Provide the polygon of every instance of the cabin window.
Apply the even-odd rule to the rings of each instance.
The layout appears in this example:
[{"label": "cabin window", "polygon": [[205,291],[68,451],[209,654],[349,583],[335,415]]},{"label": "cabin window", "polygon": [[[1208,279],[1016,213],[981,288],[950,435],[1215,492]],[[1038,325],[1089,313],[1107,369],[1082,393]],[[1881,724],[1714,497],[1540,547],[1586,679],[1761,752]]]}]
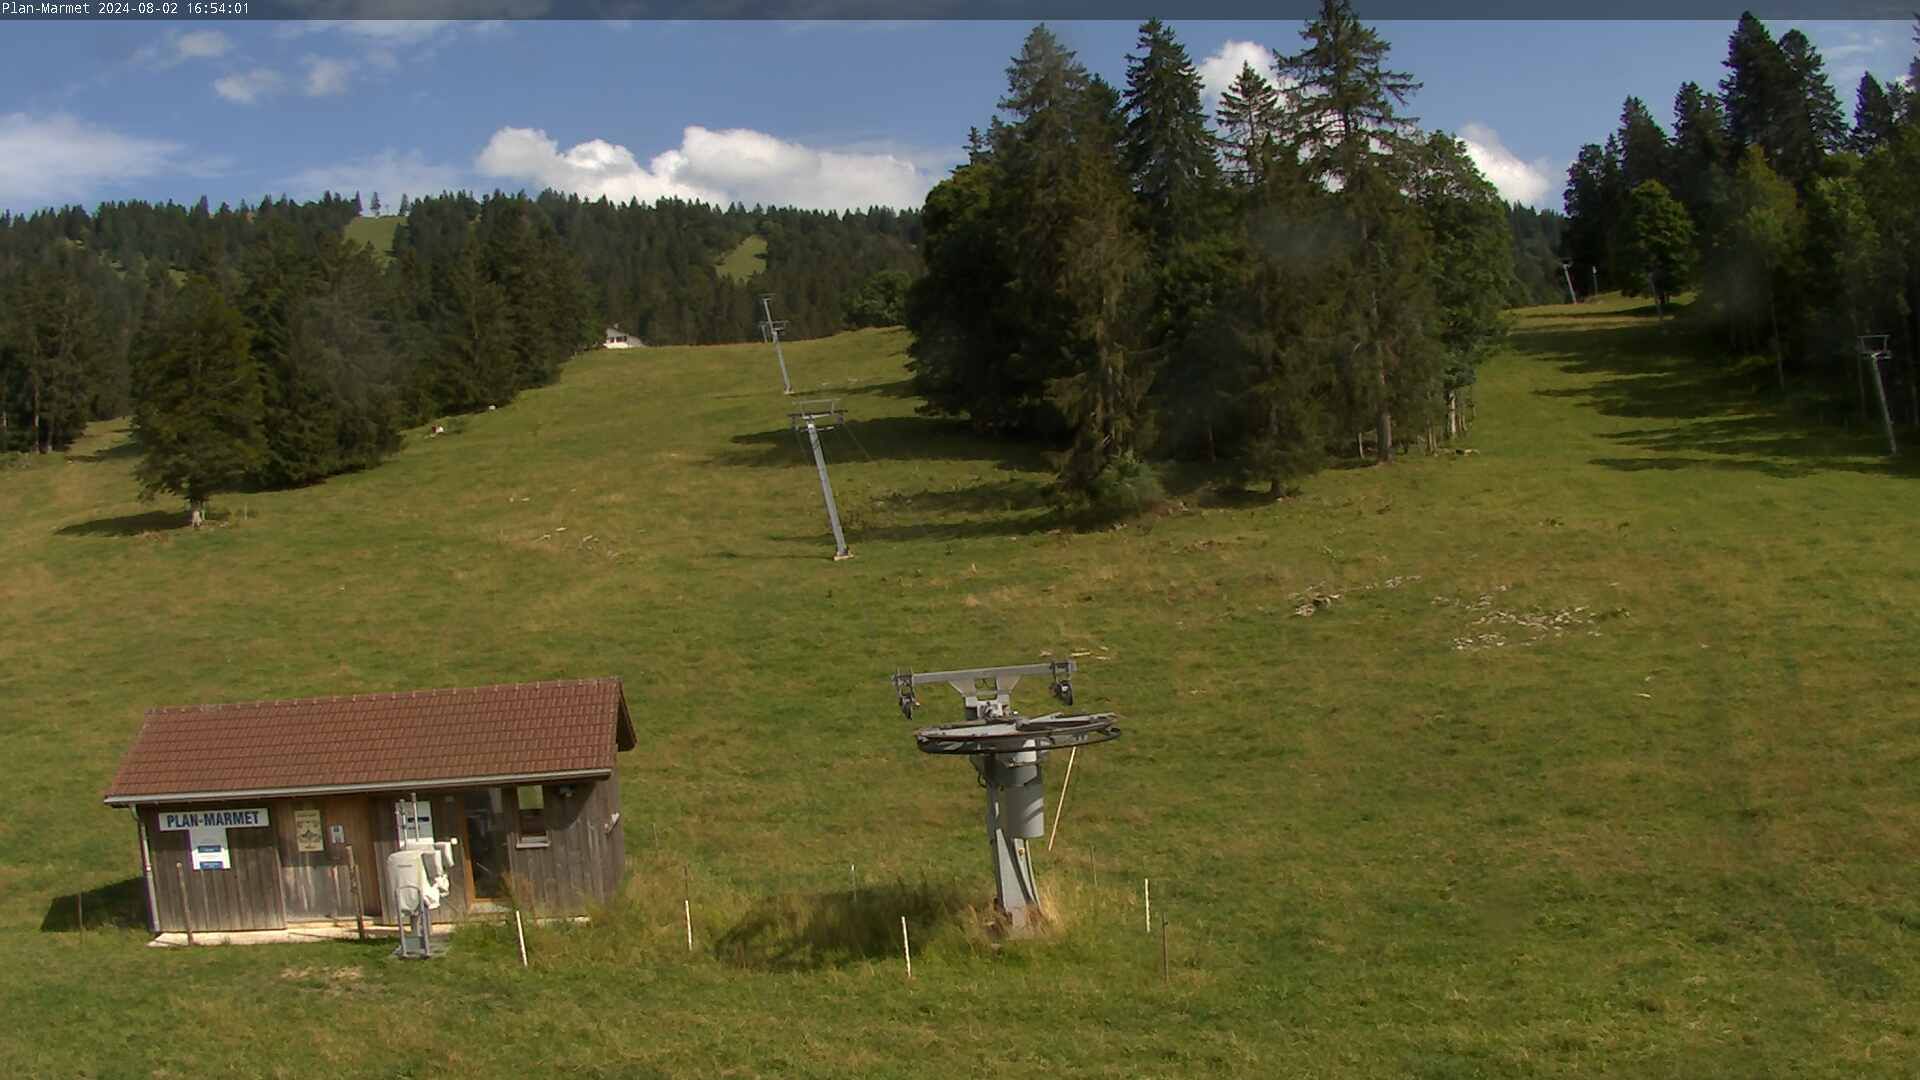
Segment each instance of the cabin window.
[{"label": "cabin window", "polygon": [[519,786],[516,790],[518,810],[518,829],[517,846],[525,848],[550,846],[544,808],[545,801],[544,788],[538,785]]}]

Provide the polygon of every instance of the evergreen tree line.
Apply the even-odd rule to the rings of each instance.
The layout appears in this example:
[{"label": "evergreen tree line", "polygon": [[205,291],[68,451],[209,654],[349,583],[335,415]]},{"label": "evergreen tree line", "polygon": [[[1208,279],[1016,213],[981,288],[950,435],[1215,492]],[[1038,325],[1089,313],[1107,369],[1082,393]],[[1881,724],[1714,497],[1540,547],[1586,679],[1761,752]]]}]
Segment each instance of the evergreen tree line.
[{"label": "evergreen tree line", "polygon": [[1567,280],[1562,265],[1563,234],[1567,220],[1563,215],[1550,209],[1543,210],[1516,203],[1509,205],[1508,220],[1512,237],[1514,278],[1509,306],[1525,306],[1564,302],[1568,296]]},{"label": "evergreen tree line", "polygon": [[[715,344],[759,339],[760,296],[771,292],[774,317],[788,321],[787,338],[821,337],[856,325],[879,325],[871,308],[858,305],[863,293],[920,270],[920,214],[881,207],[844,213],[736,204],[723,208],[668,198],[651,205],[592,200],[547,191],[536,200],[591,280],[598,316],[652,344]],[[744,240],[757,236],[765,241],[765,267],[744,280],[733,280],[717,271],[718,264]]]},{"label": "evergreen tree line", "polygon": [[192,207],[135,203],[102,204],[92,215],[76,207],[24,215],[0,214],[0,452],[64,449],[90,421],[126,415],[133,405],[133,356],[148,309],[191,269],[203,273],[235,264],[262,230],[279,227],[305,232],[339,232],[358,211],[351,202],[329,195],[309,204],[269,198],[254,206],[210,208],[204,198]]},{"label": "evergreen tree line", "polygon": [[1551,217],[1512,214],[1452,136],[1422,132],[1402,108],[1419,84],[1386,66],[1387,44],[1341,0],[1324,0],[1295,54],[1275,53],[1284,91],[1247,65],[1208,121],[1198,72],[1171,30],[1155,19],[1141,26],[1123,90],[1092,74],[1044,25],[1034,28],[1008,69],[1008,89],[986,131],[971,133],[967,161],[929,194],[924,211],[926,271],[906,300],[914,383],[933,411],[968,416],[977,427],[1045,440],[1061,447],[1059,485],[1067,500],[1126,509],[1156,495],[1155,457],[1217,461],[1235,481],[1261,484],[1277,495],[1364,436],[1383,463],[1401,446],[1452,431],[1476,365],[1502,334],[1501,308],[1527,291],[1513,272],[1515,247],[1552,230]]},{"label": "evergreen tree line", "polygon": [[[1850,126],[1815,46],[1797,29],[1776,38],[1749,12],[1732,31],[1717,94],[1688,81],[1675,93],[1672,132],[1662,127],[1639,98],[1625,99],[1619,128],[1603,143],[1584,146],[1568,172],[1564,248],[1580,290],[1617,289],[1664,303],[1676,292],[1698,291],[1691,312],[1739,352],[1767,357],[1782,388],[1794,380],[1818,393],[1843,394],[1868,408],[1868,367],[1858,354],[1858,335],[1886,332],[1902,364],[1886,366],[1884,376],[1905,383],[1895,411],[1920,424],[1920,387],[1913,364],[1920,333],[1920,214],[1912,194],[1914,176],[1920,176],[1920,111],[1906,85],[1861,75]],[[1907,77],[1920,75],[1919,57]]]},{"label": "evergreen tree line", "polygon": [[[790,338],[832,333],[844,326],[898,324],[908,274],[917,269],[918,215],[881,209],[843,214],[664,201],[653,207],[545,193],[534,199],[495,193],[482,200],[463,194],[407,200],[391,258],[343,239],[344,227],[362,212],[360,198],[328,195],[307,204],[272,198],[236,207],[132,202],[0,216],[0,451],[63,450],[93,420],[133,414],[145,448],[157,457],[148,486],[180,492],[299,484],[372,463],[397,447],[399,430],[437,416],[507,402],[521,389],[550,382],[567,356],[598,339],[601,324],[619,325],[654,343],[736,341],[757,337],[758,294],[771,291]],[[755,234],[766,240],[767,269],[738,284],[716,273],[718,259]],[[188,482],[191,459],[225,462]],[[237,411],[220,414],[215,397]]]},{"label": "evergreen tree line", "polygon": [[[480,203],[460,196],[418,201],[413,219],[434,242],[406,242],[390,267],[366,245],[346,241],[336,199],[285,212],[227,211],[206,218],[213,226],[178,243],[191,252],[184,268],[130,249],[125,261],[92,250],[98,232],[76,240],[61,234],[39,252],[10,250],[5,282],[11,295],[0,334],[1,415],[9,448],[51,450],[69,444],[88,420],[131,412],[145,491],[181,494],[198,512],[214,492],[301,484],[375,463],[398,447],[401,429],[440,415],[507,403],[520,390],[552,381],[564,360],[597,338],[598,329],[579,264],[532,199],[495,195]],[[175,238],[173,221],[154,234]]]}]

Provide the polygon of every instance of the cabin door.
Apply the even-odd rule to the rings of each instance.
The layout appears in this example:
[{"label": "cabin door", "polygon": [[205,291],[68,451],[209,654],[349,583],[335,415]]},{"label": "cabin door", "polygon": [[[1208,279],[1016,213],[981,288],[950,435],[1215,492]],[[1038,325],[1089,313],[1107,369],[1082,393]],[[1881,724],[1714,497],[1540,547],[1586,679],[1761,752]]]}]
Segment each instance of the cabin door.
[{"label": "cabin door", "polygon": [[470,904],[477,909],[484,910],[499,906],[504,899],[506,890],[507,856],[506,821],[502,789],[495,787],[462,792],[462,806],[467,860]]},{"label": "cabin door", "polygon": [[[321,804],[325,831],[324,841],[328,857],[343,886],[337,894],[333,918],[353,918],[357,914],[378,917],[381,913],[378,860],[371,823],[369,798],[363,796],[341,796],[323,800]],[[358,908],[356,912],[353,875],[358,870]]]}]

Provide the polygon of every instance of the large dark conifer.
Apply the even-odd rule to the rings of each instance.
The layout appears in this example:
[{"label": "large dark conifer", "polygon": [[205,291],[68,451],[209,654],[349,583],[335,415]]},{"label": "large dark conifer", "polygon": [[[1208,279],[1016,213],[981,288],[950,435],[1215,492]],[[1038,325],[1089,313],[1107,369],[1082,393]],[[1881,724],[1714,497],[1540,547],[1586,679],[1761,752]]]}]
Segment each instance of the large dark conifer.
[{"label": "large dark conifer", "polygon": [[137,403],[132,426],[143,455],[135,473],[147,498],[163,492],[186,498],[194,524],[199,524],[211,496],[236,489],[263,464],[267,450],[263,427],[263,402],[258,368],[249,350],[249,332],[245,319],[210,280],[196,276],[142,343],[142,397]]}]

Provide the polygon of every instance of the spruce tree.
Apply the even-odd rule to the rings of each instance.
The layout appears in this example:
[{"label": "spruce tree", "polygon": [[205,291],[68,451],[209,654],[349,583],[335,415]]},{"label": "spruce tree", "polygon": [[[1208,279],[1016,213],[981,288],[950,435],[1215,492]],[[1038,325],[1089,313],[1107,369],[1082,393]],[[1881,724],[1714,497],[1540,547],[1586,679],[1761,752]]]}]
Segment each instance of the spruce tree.
[{"label": "spruce tree", "polygon": [[1623,184],[1629,191],[1650,180],[1660,181],[1664,185],[1671,174],[1671,149],[1667,135],[1638,97],[1628,97],[1623,104],[1619,131],[1620,163]]},{"label": "spruce tree", "polygon": [[1214,143],[1201,102],[1202,83],[1185,50],[1164,25],[1152,19],[1140,28],[1140,53],[1129,58],[1125,147],[1127,163],[1146,223],[1153,293],[1143,312],[1147,341],[1158,361],[1162,403],[1175,417],[1176,438],[1184,441],[1196,432],[1205,437],[1211,422],[1205,389],[1217,381],[1208,369],[1219,362],[1211,350],[1194,345],[1191,332],[1208,318],[1227,280],[1226,201]]},{"label": "spruce tree", "polygon": [[1732,161],[1732,151],[1724,114],[1719,99],[1703,92],[1696,83],[1682,83],[1674,103],[1674,133],[1671,145],[1672,193],[1688,211],[1700,236],[1716,231],[1719,219],[1719,207],[1724,201],[1728,170]]},{"label": "spruce tree", "polygon": [[1869,72],[1862,74],[1857,86],[1853,125],[1849,140],[1849,147],[1857,153],[1864,155],[1886,143],[1898,125],[1893,102],[1879,81]]},{"label": "spruce tree", "polygon": [[1830,154],[1847,147],[1847,121],[1826,72],[1826,63],[1802,31],[1789,31],[1780,38],[1780,55],[1787,62],[1789,82],[1788,115],[1782,118],[1781,146],[1767,146],[1777,170],[1804,190],[1820,172],[1820,164]]},{"label": "spruce tree", "polygon": [[1201,101],[1202,83],[1187,53],[1168,26],[1152,18],[1139,28],[1139,54],[1128,56],[1124,153],[1132,182],[1147,214],[1156,256],[1164,256],[1176,241],[1191,239],[1207,229],[1219,186],[1218,158]]},{"label": "spruce tree", "polygon": [[1825,155],[1844,149],[1847,143],[1848,129],[1840,102],[1825,70],[1823,58],[1803,32],[1794,29],[1781,37],[1780,48],[1793,80],[1800,129],[1795,133],[1803,159],[1801,173],[1811,179]]},{"label": "spruce tree", "polygon": [[1348,0],[1320,0],[1318,15],[1300,32],[1307,46],[1299,53],[1275,57],[1283,78],[1291,81],[1284,114],[1289,142],[1315,179],[1339,182],[1380,165],[1376,159],[1396,152],[1418,121],[1398,111],[1421,86],[1410,75],[1384,67],[1390,47],[1374,30],[1360,23]]},{"label": "spruce tree", "polygon": [[1406,137],[1415,122],[1398,111],[1419,86],[1409,75],[1386,68],[1387,43],[1357,19],[1348,0],[1321,0],[1319,15],[1300,32],[1306,46],[1301,52],[1280,58],[1281,72],[1290,79],[1288,123],[1291,145],[1313,179],[1335,185],[1357,271],[1349,331],[1353,335],[1352,404],[1372,416],[1380,463],[1392,461],[1395,381],[1424,382],[1418,373],[1437,353],[1428,333],[1427,288],[1418,267],[1420,230],[1404,198]]},{"label": "spruce tree", "polygon": [[1283,120],[1279,92],[1268,79],[1248,63],[1242,69],[1231,86],[1222,93],[1216,113],[1222,153],[1227,164],[1226,176],[1241,189],[1257,188],[1263,183],[1274,156],[1279,152]]},{"label": "spruce tree", "polygon": [[1619,134],[1615,132],[1603,145],[1589,144],[1582,147],[1570,169],[1562,203],[1569,221],[1563,237],[1565,255],[1573,262],[1576,287],[1586,289],[1595,281],[1602,290],[1620,287],[1619,251],[1628,195],[1623,166]]},{"label": "spruce tree", "polygon": [[1094,168],[1092,189],[1118,172],[1117,148],[1111,140],[1113,120],[1091,98],[1093,86],[1089,72],[1043,23],[1030,32],[1008,70],[1008,91],[998,104],[1007,121],[995,121],[990,133],[995,170],[992,197],[998,242],[1009,254],[1014,277],[1004,300],[1014,341],[1012,355],[991,361],[1002,365],[1003,377],[994,381],[1011,397],[1001,408],[1014,410],[1017,426],[1051,438],[1069,434],[1070,427],[1048,385],[1079,372],[1076,311],[1063,301],[1076,217],[1090,184],[1082,182],[1081,169]]},{"label": "spruce tree", "polygon": [[1754,144],[1776,150],[1784,140],[1780,135],[1794,108],[1793,75],[1782,52],[1763,23],[1750,12],[1743,13],[1728,41],[1728,53],[1723,65],[1729,71],[1719,84],[1728,133],[1735,148],[1742,151]]},{"label": "spruce tree", "polygon": [[262,395],[258,369],[249,352],[249,333],[243,317],[208,278],[197,277],[188,284],[164,318],[143,343],[140,388],[132,425],[143,455],[136,471],[144,498],[167,492],[187,499],[193,525],[201,524],[209,500],[216,494],[236,489],[266,459]]},{"label": "spruce tree", "polygon": [[1477,368],[1506,333],[1504,308],[1512,287],[1514,243],[1509,231],[1507,208],[1494,186],[1478,171],[1461,140],[1436,132],[1420,149],[1414,192],[1433,251],[1429,271],[1437,312],[1437,340],[1445,358],[1440,383],[1449,435],[1457,425],[1458,392],[1475,381]]},{"label": "spruce tree", "polygon": [[16,400],[28,449],[44,454],[66,447],[83,432],[89,416],[89,381],[99,364],[103,326],[96,294],[87,287],[73,261],[57,250],[49,250],[41,261],[16,274],[10,299],[9,342],[15,388],[9,396]]}]

